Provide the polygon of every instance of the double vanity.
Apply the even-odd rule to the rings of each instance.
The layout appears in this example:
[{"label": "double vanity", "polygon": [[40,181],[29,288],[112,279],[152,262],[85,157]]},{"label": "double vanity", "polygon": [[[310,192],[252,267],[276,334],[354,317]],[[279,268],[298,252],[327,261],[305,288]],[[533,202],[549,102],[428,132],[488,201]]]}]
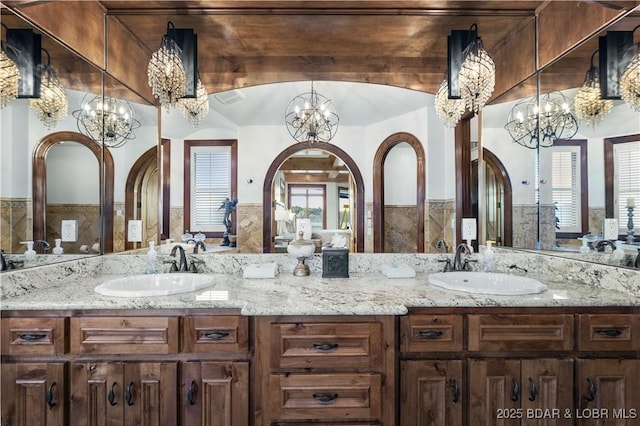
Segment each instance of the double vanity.
[{"label": "double vanity", "polygon": [[[321,278],[322,259],[319,254],[308,260],[311,276],[293,277],[296,260],[281,254],[202,254],[198,274],[161,274],[152,279],[144,277],[145,255],[110,255],[2,274],[2,424],[35,424],[288,425],[474,425],[525,424],[588,425],[595,424],[640,425],[640,271],[514,251],[497,252],[495,262],[498,274],[479,272],[442,272],[442,254],[349,254],[349,278]],[[241,273],[248,265],[277,262],[279,273],[274,279],[244,279]],[[380,273],[381,265],[407,265],[417,272],[414,278],[388,278]],[[158,296],[147,293],[155,280]],[[522,285],[516,290],[503,279]],[[188,291],[168,294],[181,286]]]}]

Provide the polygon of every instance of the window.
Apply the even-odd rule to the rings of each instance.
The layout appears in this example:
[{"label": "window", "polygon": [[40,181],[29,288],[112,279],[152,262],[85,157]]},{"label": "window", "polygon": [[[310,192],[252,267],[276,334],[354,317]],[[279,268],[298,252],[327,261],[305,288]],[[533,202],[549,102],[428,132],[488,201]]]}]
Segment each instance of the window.
[{"label": "window", "polygon": [[326,229],[326,191],[325,185],[307,185],[289,184],[288,191],[289,205],[293,213],[299,218],[311,218],[312,229]]},{"label": "window", "polygon": [[[233,140],[213,140],[209,141],[185,141],[184,158],[185,162],[184,173],[184,229],[193,233],[202,232],[208,237],[222,237],[226,228],[223,222],[225,210],[220,208],[226,198],[234,199],[236,195],[236,185],[237,142]],[[232,215],[232,232],[235,232],[235,221]]]},{"label": "window", "polygon": [[551,187],[553,204],[555,208],[556,226],[556,237],[561,238],[572,238],[589,233],[588,212],[587,156],[587,144],[585,140],[558,140],[551,149]]},{"label": "window", "polygon": [[[628,212],[626,207],[628,199],[634,199],[636,206],[640,201],[640,135],[632,135],[605,139],[605,180],[606,218],[618,218],[619,232],[623,240],[626,236],[627,232]],[[636,232],[640,231],[640,221],[634,221],[634,228]]]}]

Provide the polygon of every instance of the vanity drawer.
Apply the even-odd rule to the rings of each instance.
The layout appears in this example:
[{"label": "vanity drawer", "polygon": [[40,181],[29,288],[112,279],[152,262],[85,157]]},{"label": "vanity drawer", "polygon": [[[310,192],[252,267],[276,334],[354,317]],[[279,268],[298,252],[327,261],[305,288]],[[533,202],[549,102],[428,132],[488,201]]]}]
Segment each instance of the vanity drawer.
[{"label": "vanity drawer", "polygon": [[592,350],[603,351],[613,351],[640,350],[640,315],[626,314],[595,314],[593,315],[583,314],[578,316],[578,327],[579,331],[578,344],[579,351],[588,351]]},{"label": "vanity drawer", "polygon": [[270,382],[269,405],[272,419],[290,420],[299,419],[316,419],[320,420],[337,419],[380,419],[382,403],[381,397],[382,393],[381,376],[377,374],[335,373],[337,374],[274,374],[270,376]]},{"label": "vanity drawer", "polygon": [[65,328],[66,318],[42,317],[25,318],[9,317],[7,318],[2,318],[2,342],[1,347],[2,355],[8,355],[12,356],[23,355],[53,355],[62,354],[66,352]]},{"label": "vanity drawer", "polygon": [[233,315],[226,316],[220,315],[218,316],[190,316],[184,317],[182,328],[182,352],[191,353],[204,353],[208,354],[223,353],[248,353],[248,317]]},{"label": "vanity drawer", "polygon": [[469,338],[469,351],[533,351],[537,350],[564,351],[574,349],[574,317],[570,314],[530,315],[517,315],[487,314],[489,315],[468,315]]},{"label": "vanity drawer", "polygon": [[435,315],[411,314],[401,318],[401,352],[427,352],[460,351],[463,349],[463,316],[459,315]]},{"label": "vanity drawer", "polygon": [[272,368],[372,368],[378,368],[383,362],[383,354],[382,325],[377,322],[335,322],[297,322],[295,323],[281,323],[271,324],[271,339],[270,356]]},{"label": "vanity drawer", "polygon": [[71,352],[77,354],[170,354],[178,352],[178,338],[179,322],[178,317],[75,317],[71,319],[70,328]]}]

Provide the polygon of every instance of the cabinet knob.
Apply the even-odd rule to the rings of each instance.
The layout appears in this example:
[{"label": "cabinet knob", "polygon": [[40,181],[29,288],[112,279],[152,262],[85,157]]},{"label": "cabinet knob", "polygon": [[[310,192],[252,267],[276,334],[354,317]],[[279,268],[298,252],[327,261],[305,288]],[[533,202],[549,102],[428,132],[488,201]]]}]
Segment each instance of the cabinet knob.
[{"label": "cabinet knob", "polygon": [[327,343],[313,343],[313,348],[319,351],[326,352],[331,351],[337,349],[339,345],[337,343],[333,344]]},{"label": "cabinet knob", "polygon": [[46,403],[50,410],[52,410],[55,408],[57,404],[54,400],[53,393],[53,389],[55,385],[56,387],[56,382],[53,382],[48,389],[46,397]]},{"label": "cabinet knob", "polygon": [[533,401],[536,399],[538,392],[537,388],[535,384],[531,378],[528,379],[530,387],[530,392],[529,401]]},{"label": "cabinet knob", "polygon": [[614,338],[619,337],[622,333],[623,332],[619,329],[615,328],[612,328],[608,329],[596,329],[594,330],[595,334],[601,335]]},{"label": "cabinet knob", "polygon": [[312,395],[313,399],[319,402],[324,403],[329,403],[333,401],[338,398],[338,394],[336,393],[332,393],[334,394],[314,394]]},{"label": "cabinet knob", "polygon": [[203,335],[206,338],[212,340],[220,340],[224,338],[229,336],[229,332],[215,331],[211,331],[213,332],[208,332]]},{"label": "cabinet knob", "polygon": [[125,391],[125,400],[128,406],[133,406],[134,404],[133,391],[134,383],[130,382]]},{"label": "cabinet knob", "polygon": [[111,406],[115,406],[117,404],[117,400],[115,398],[115,387],[117,386],[117,382],[113,382],[112,386],[109,392],[108,393],[108,401]]},{"label": "cabinet knob", "polygon": [[22,334],[17,335],[21,340],[28,341],[35,341],[44,339],[46,336],[46,334],[26,333]]},{"label": "cabinet knob", "polygon": [[439,338],[442,337],[443,333],[442,331],[436,330],[422,330],[418,332],[418,333],[421,338],[434,340]]},{"label": "cabinet knob", "polygon": [[189,387],[187,394],[187,402],[191,405],[195,405],[196,401],[195,399],[196,387],[196,382],[192,381]]}]

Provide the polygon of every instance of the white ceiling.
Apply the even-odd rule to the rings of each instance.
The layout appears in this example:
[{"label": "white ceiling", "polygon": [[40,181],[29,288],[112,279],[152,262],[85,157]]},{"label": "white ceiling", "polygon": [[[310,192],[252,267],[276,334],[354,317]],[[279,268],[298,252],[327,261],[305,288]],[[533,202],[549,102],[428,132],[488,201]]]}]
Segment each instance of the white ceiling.
[{"label": "white ceiling", "polygon": [[[433,107],[433,95],[402,88],[362,83],[336,82],[321,82],[313,82],[314,90],[331,100],[340,118],[340,126],[366,126],[428,106]],[[210,109],[238,126],[253,126],[284,125],[285,112],[290,101],[297,95],[311,91],[311,82],[288,82],[256,86],[210,95]],[[234,98],[234,102],[223,104],[219,98]],[[207,120],[199,127],[212,123]]]}]

